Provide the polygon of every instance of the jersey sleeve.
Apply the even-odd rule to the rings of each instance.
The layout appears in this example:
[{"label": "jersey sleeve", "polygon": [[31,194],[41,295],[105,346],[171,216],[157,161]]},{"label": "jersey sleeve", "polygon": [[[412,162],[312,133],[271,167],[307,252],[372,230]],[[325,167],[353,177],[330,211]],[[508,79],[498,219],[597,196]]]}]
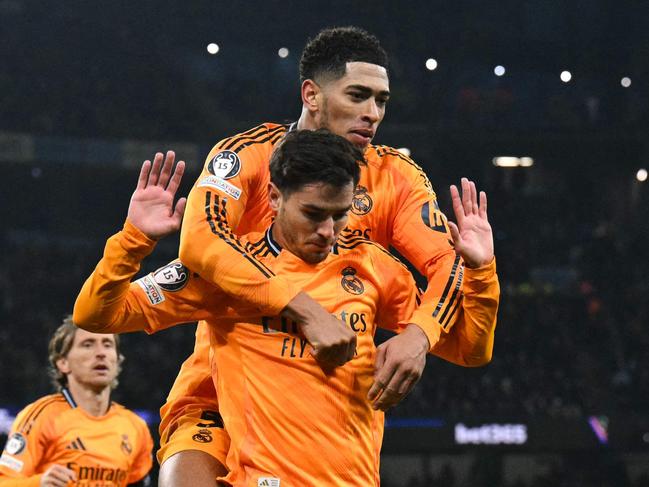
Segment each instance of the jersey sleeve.
[{"label": "jersey sleeve", "polygon": [[129,469],[128,483],[131,484],[138,482],[145,478],[151,469],[152,463],[153,440],[146,424],[142,419],[136,416],[134,419],[138,435],[138,449],[130,470]]},{"label": "jersey sleeve", "polygon": [[55,399],[43,398],[22,410],[17,416],[11,428],[7,442],[0,458],[0,487],[39,486],[42,474],[36,474],[37,468],[41,463],[48,443],[47,434],[47,429],[44,424],[48,412],[44,408]]},{"label": "jersey sleeve", "polygon": [[130,281],[139,270],[141,260],[153,250],[155,244],[127,220],[122,231],[108,239],[102,258],[93,272],[83,285],[74,306],[73,321],[78,326],[93,332],[104,333],[120,333],[142,330],[151,333],[182,323],[218,316],[226,297],[223,293],[198,277],[191,274],[182,263],[176,261],[134,282]]},{"label": "jersey sleeve", "polygon": [[409,321],[420,326],[428,337],[432,348],[438,341],[441,333],[450,330],[457,318],[457,310],[462,284],[461,264],[453,249],[446,218],[439,209],[435,193],[424,171],[406,156],[396,156],[406,161],[402,166],[400,183],[397,188],[395,215],[393,221],[392,245],[427,278],[428,285],[419,305],[412,315]]},{"label": "jersey sleeve", "polygon": [[221,141],[210,151],[202,172],[189,194],[181,232],[180,260],[210,283],[218,285],[224,292],[258,308],[265,314],[277,315],[300,290],[283,278],[276,275],[245,248],[237,238],[244,214],[258,205],[268,205],[264,200],[267,169],[272,149],[272,144],[281,138],[286,129],[282,126],[262,125],[250,131]]},{"label": "jersey sleeve", "polygon": [[372,244],[372,258],[375,275],[379,278],[379,289],[380,297],[377,309],[376,321],[378,326],[391,330],[400,330],[399,324],[411,316],[416,306],[418,299],[418,290],[411,274],[406,267],[390,254],[376,244]]},{"label": "jersey sleeve", "polygon": [[432,353],[450,362],[463,366],[479,366],[484,365],[490,361],[492,357],[499,302],[500,288],[496,270],[495,260],[486,266],[476,269],[465,268],[462,303],[457,321],[449,333],[442,334],[440,340],[433,348]]}]

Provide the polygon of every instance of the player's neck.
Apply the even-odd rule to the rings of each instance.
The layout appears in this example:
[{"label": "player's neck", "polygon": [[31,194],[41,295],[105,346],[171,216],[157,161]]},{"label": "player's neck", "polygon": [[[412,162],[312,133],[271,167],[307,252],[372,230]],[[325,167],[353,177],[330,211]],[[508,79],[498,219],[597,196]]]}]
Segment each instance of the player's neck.
[{"label": "player's neck", "polygon": [[86,386],[75,381],[71,376],[67,387],[77,405],[92,416],[103,416],[107,412],[110,401],[110,387],[108,386],[98,390]]},{"label": "player's neck", "polygon": [[306,108],[307,107],[303,107],[300,117],[297,122],[297,130],[315,130],[319,128],[315,122],[314,118]]}]

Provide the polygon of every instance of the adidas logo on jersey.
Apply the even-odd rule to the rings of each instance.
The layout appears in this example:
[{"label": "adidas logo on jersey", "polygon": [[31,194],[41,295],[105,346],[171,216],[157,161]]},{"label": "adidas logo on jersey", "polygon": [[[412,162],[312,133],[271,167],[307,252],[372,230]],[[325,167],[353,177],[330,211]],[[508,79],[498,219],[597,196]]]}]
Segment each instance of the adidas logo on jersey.
[{"label": "adidas logo on jersey", "polygon": [[66,449],[83,450],[87,450],[81,439],[78,437],[67,446],[66,445]]},{"label": "adidas logo on jersey", "polygon": [[258,479],[257,486],[260,487],[280,487],[280,479],[278,478],[265,477],[261,477]]}]

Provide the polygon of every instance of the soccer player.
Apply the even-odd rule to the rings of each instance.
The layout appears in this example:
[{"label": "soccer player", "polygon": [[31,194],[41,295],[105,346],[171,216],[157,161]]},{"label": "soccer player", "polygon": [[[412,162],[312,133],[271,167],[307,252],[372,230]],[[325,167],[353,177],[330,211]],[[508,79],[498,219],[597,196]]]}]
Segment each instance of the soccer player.
[{"label": "soccer player", "polygon": [[148,473],[152,465],[153,440],[144,421],[131,411],[109,400],[111,391],[116,385],[123,357],[119,352],[119,337],[111,334],[97,334],[76,328],[69,316],[56,330],[49,343],[50,373],[59,392],[42,398],[29,405],[19,413],[12,427],[7,443],[0,459],[0,487],[26,487],[31,486],[54,487],[99,485],[104,486],[148,485]]},{"label": "soccer player", "polygon": [[[372,337],[377,325],[405,333],[417,299],[417,290],[409,271],[381,247],[362,237],[338,238],[347,222],[360,172],[358,163],[363,153],[343,138],[321,130],[290,132],[275,151],[270,162],[269,205],[277,217],[265,232],[245,235],[237,243],[259,256],[259,263],[315,297],[327,311],[341,318],[359,337],[353,361],[332,370],[324,369],[307,351],[307,342],[296,323],[278,316],[267,315],[242,299],[234,299],[188,270],[179,260],[129,285],[142,260],[162,234],[149,228],[149,220],[164,226],[152,211],[134,210],[149,185],[167,187],[168,175],[150,178],[145,164],[124,231],[109,240],[104,257],[91,277],[86,281],[75,306],[75,323],[92,330],[118,332],[145,329],[150,332],[190,319],[204,319],[210,323],[210,337],[220,412],[231,439],[226,465],[230,471],[225,481],[233,485],[305,485],[358,486],[377,485],[384,413],[374,410],[367,396],[372,383],[376,350]],[[497,306],[497,280],[480,281],[476,295],[493,307]],[[471,213],[464,218],[486,221],[484,198],[481,209],[473,193]],[[211,442],[213,433],[206,426],[197,435],[201,442]],[[471,311],[462,313],[462,320],[472,320]],[[178,184],[173,175],[170,185],[172,194]],[[485,242],[484,234],[474,242]]]},{"label": "soccer player", "polygon": [[[476,322],[455,326],[463,308],[463,279],[496,275],[492,249],[481,256],[465,253],[456,226],[449,226],[437,203],[435,192],[424,172],[413,161],[390,147],[370,144],[384,116],[390,94],[386,54],[375,37],[358,28],[335,28],[322,31],[304,47],[300,66],[302,114],[294,125],[264,124],[218,142],[207,157],[203,172],[190,193],[181,234],[180,258],[187,267],[232,295],[257,306],[268,315],[280,314],[297,322],[319,361],[336,364],[350,358],[349,326],[334,319],[305,293],[258,263],[258,256],[239,245],[235,236],[266,228],[272,215],[267,203],[268,161],[275,145],[290,130],[327,128],[361,148],[367,161],[354,194],[353,207],[342,239],[365,237],[386,247],[393,246],[428,279],[427,290],[409,322],[415,324],[379,347],[374,385],[370,390],[370,398],[378,409],[386,409],[398,403],[416,383],[423,370],[427,350],[461,366],[480,366],[491,359],[497,309],[488,307]],[[216,460],[227,450],[227,434],[220,426],[218,407],[209,379],[207,330],[199,323],[194,354],[185,362],[161,412],[160,480],[163,485],[202,485],[197,472],[222,472]],[[197,430],[208,423],[216,440],[204,444],[193,440]],[[463,181],[463,196],[468,202],[474,187],[467,181]],[[192,473],[186,484],[183,472]],[[459,346],[446,347],[447,339]]]}]

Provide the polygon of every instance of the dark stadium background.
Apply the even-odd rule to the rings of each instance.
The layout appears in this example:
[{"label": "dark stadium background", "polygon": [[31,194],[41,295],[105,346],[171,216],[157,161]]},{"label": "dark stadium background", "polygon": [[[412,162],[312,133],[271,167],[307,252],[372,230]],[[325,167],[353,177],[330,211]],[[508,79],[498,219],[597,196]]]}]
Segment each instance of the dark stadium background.
[{"label": "dark stadium background", "polygon": [[[324,26],[356,24],[378,35],[391,56],[391,100],[376,142],[407,148],[429,174],[444,210],[450,214],[448,185],[468,175],[488,192],[502,291],[494,359],[486,368],[460,369],[430,358],[424,377],[409,398],[389,415],[383,458],[383,485],[390,487],[649,486],[649,307],[647,184],[636,179],[637,171],[649,165],[649,2],[589,0],[415,2],[175,1],[103,2],[0,0],[0,203],[2,222],[0,265],[0,430],[6,431],[12,413],[50,390],[45,370],[47,337],[73,305],[76,293],[98,259],[105,239],[121,227],[140,162],[158,150],[173,148],[190,164],[183,191],[187,192],[213,142],[263,121],[290,121],[299,116],[297,61],[306,39]],[[180,364],[194,343],[192,324],[150,337],[134,335],[124,337],[125,369],[115,398],[129,407],[150,413],[151,425]],[[177,240],[167,239],[148,262],[149,271],[175,257]],[[528,168],[501,168],[491,162],[497,156],[532,156],[535,165]],[[217,42],[220,52],[210,56],[205,47]],[[573,75],[568,84],[559,79],[565,69]],[[428,71],[425,60],[436,59],[437,69]],[[496,65],[505,67],[504,77],[493,74]],[[287,58],[277,56],[281,47],[288,48]],[[624,76],[632,81],[627,89],[620,83]]]}]

